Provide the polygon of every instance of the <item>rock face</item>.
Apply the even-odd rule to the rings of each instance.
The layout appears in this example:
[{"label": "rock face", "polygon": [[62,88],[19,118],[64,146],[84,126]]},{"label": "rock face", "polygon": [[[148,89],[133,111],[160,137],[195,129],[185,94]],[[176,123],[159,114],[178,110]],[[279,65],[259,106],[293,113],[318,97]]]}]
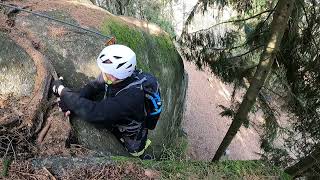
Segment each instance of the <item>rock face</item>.
[{"label": "rock face", "polygon": [[[15,3],[24,6],[30,6],[33,12],[37,12],[48,15],[52,17],[86,27],[90,29],[100,31],[105,34],[113,34],[117,39],[117,43],[126,45],[132,48],[137,54],[138,67],[147,72],[151,72],[158,78],[161,85],[161,91],[164,103],[164,110],[156,130],[150,132],[150,136],[153,143],[152,146],[155,154],[159,156],[163,145],[170,145],[180,130],[185,95],[186,81],[184,75],[184,70],[182,61],[168,35],[156,26],[151,24],[127,17],[119,17],[112,15],[106,11],[90,4],[77,1],[32,1],[25,2],[18,1]],[[87,82],[93,79],[99,74],[99,70],[96,64],[96,58],[100,51],[104,48],[105,38],[94,34],[85,32],[79,29],[47,19],[22,12],[14,16],[15,26],[10,32],[2,33],[0,30],[0,51],[1,55],[0,60],[0,78],[1,82],[0,89],[0,94],[7,94],[11,92],[17,95],[28,95],[33,88],[34,84],[34,77],[36,70],[32,64],[32,60],[19,45],[14,43],[7,34],[14,33],[29,39],[34,46],[34,49],[42,53],[53,65],[55,70],[64,77],[67,85],[76,91]],[[71,120],[79,142],[88,147],[106,154],[119,155],[125,155],[126,153],[115,139],[107,131],[97,129],[93,126],[76,118]],[[13,87],[9,89],[5,87]]]},{"label": "rock face", "polygon": [[30,56],[20,47],[4,33],[0,32],[0,90],[0,94],[14,93],[15,96],[28,96],[32,93],[35,80],[36,69],[34,64]]}]

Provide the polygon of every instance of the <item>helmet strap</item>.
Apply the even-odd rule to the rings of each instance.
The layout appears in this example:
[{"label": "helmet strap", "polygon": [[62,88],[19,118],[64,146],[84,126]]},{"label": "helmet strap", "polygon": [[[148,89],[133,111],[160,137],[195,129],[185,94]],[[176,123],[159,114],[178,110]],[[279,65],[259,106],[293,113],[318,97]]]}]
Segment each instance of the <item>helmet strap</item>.
[{"label": "helmet strap", "polygon": [[103,78],[106,84],[107,83],[109,85],[113,83],[104,72],[103,74]]},{"label": "helmet strap", "polygon": [[116,79],[118,80],[113,80],[109,79],[107,75],[105,74],[107,73],[103,73],[103,78],[106,84],[107,83],[109,85],[118,83],[122,81],[123,80]]}]

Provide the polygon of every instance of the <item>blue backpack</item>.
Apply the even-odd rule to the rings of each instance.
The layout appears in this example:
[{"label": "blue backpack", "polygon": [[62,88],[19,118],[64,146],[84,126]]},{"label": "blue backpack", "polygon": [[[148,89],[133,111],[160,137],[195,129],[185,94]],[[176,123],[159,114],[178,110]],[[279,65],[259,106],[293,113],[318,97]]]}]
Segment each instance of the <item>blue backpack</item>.
[{"label": "blue backpack", "polygon": [[155,128],[160,117],[160,115],[162,111],[162,106],[163,106],[161,98],[160,90],[160,86],[155,76],[152,75],[148,73],[145,73],[140,70],[141,71],[135,71],[133,75],[133,77],[137,78],[138,79],[137,84],[141,83],[145,96],[145,127],[151,130],[155,129]]}]

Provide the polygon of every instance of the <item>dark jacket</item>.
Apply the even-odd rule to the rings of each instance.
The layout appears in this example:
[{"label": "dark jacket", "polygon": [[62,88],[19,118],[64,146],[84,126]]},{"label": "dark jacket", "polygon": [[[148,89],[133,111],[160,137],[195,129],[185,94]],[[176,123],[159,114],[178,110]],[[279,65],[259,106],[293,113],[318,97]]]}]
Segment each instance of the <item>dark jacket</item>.
[{"label": "dark jacket", "polygon": [[[128,86],[137,80],[133,77],[129,77],[124,80],[123,81],[113,85],[109,85],[105,84],[101,74],[96,80],[90,82],[80,90],[80,93],[76,93],[67,88],[62,89],[61,100],[71,112],[85,120],[102,126],[109,129],[116,126],[117,131],[115,135],[123,142],[129,151],[136,151],[142,148],[144,141],[146,140],[147,132],[143,132],[144,128],[144,120],[145,116],[144,107],[144,93],[141,85]],[[101,92],[105,92],[105,98],[100,101],[92,101],[93,97]],[[127,142],[132,140],[136,141],[137,140],[142,141],[135,144],[129,143]]]}]

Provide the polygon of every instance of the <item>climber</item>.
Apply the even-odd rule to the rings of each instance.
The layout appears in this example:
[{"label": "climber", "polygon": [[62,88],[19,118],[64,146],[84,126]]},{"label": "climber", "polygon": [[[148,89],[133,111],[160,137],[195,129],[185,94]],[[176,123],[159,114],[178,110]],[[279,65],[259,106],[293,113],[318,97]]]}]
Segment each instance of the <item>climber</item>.
[{"label": "climber", "polygon": [[[151,144],[151,141],[147,138],[148,130],[145,125],[144,93],[141,84],[136,82],[137,80],[135,74],[138,73],[135,69],[136,65],[136,54],[127,46],[115,44],[105,47],[97,58],[97,64],[102,73],[95,80],[90,82],[81,89],[79,93],[73,92],[68,88],[64,86],[62,80],[54,80],[52,89],[55,95],[60,98],[58,104],[62,111],[68,115],[71,113],[86,121],[93,123],[101,127],[106,128],[112,132],[124,146],[131,155],[138,157],[144,158],[146,148]],[[105,93],[103,100],[98,101],[94,101],[94,97],[101,92]]]}]

